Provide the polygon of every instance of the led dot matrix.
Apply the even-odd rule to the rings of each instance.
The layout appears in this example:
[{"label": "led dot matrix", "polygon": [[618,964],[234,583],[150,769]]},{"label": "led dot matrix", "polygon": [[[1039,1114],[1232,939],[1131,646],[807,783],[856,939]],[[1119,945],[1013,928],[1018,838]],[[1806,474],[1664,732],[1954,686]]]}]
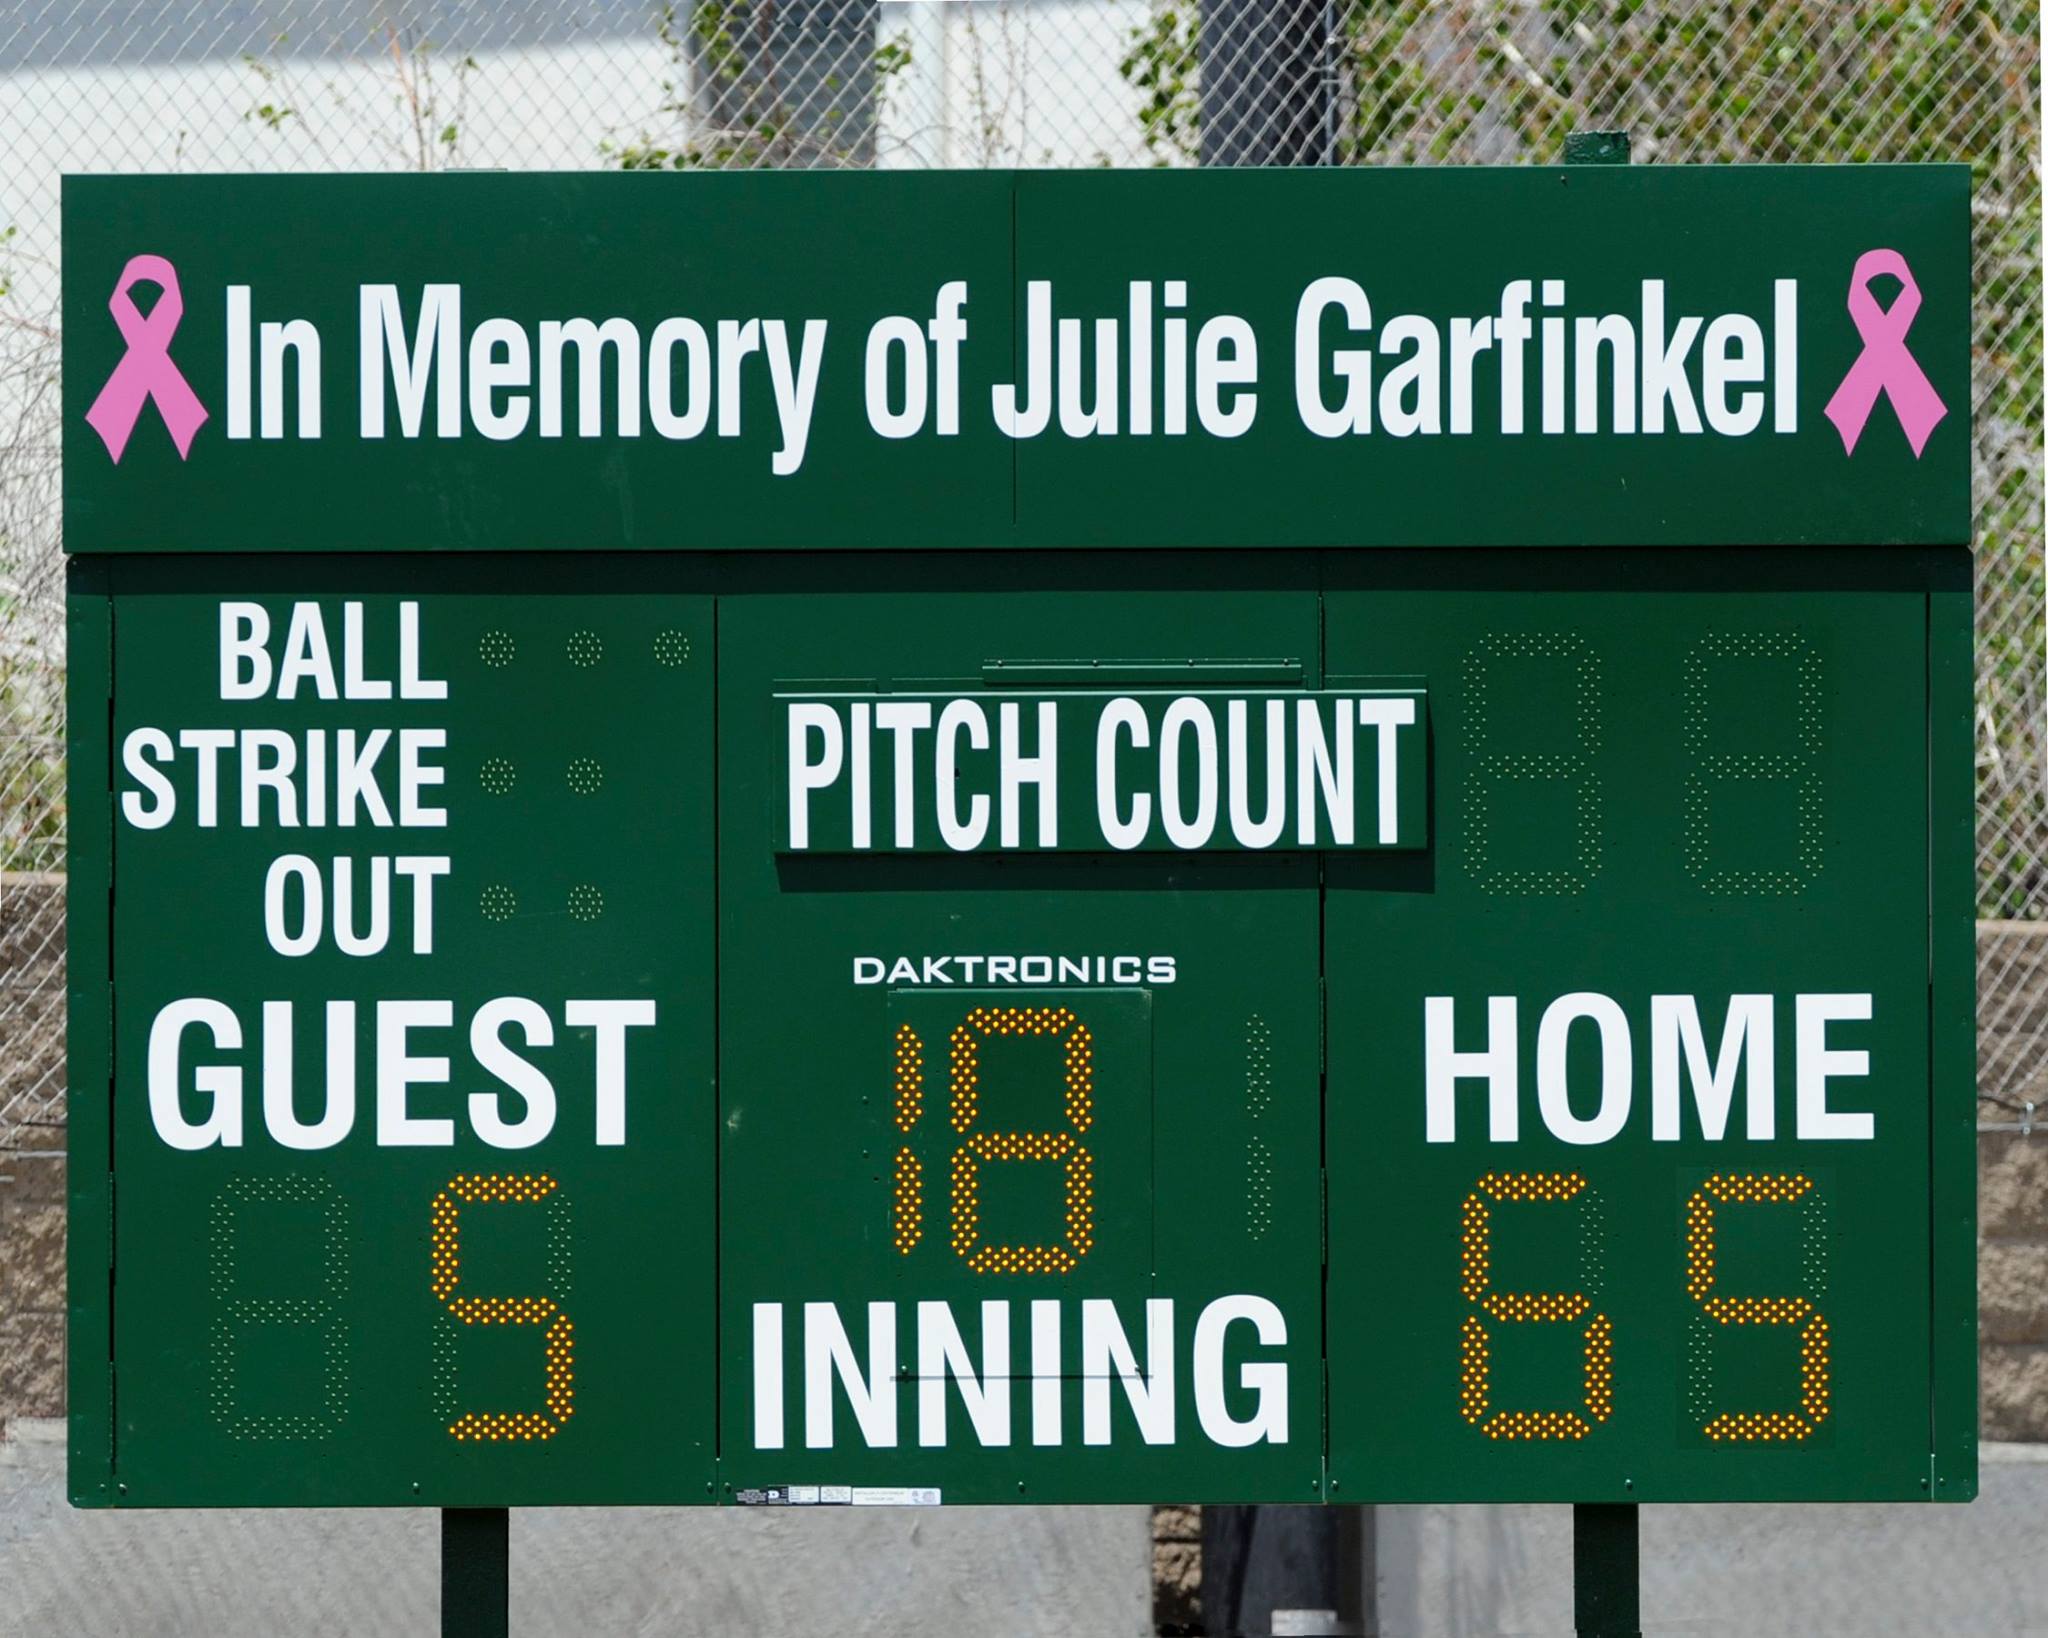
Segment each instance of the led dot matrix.
[{"label": "led dot matrix", "polygon": [[[338,1432],[348,1417],[351,1352],[349,1325],[339,1317],[349,1290],[349,1210],[340,1196],[325,1179],[288,1176],[233,1178],[215,1198],[210,1211],[210,1281],[217,1304],[210,1337],[209,1390],[213,1418],[238,1440],[318,1440]],[[241,1207],[262,1202],[316,1206],[319,1210],[322,1278],[319,1294],[311,1297],[256,1295],[244,1292],[240,1283]],[[321,1393],[318,1408],[297,1415],[248,1411],[243,1402],[240,1377],[241,1344],[247,1331],[264,1327],[314,1330],[320,1335]]]},{"label": "led dot matrix", "polygon": [[[1795,1326],[1800,1332],[1799,1411],[1723,1412],[1708,1419],[1700,1430],[1712,1442],[1796,1442],[1806,1440],[1828,1416],[1831,1408],[1831,1349],[1828,1323],[1813,1301],[1803,1296],[1717,1296],[1717,1215],[1721,1206],[1815,1204],[1812,1180],[1802,1174],[1713,1174],[1689,1198],[1686,1209],[1686,1282],[1688,1293],[1709,1318],[1721,1326]],[[1809,1272],[1818,1272],[1809,1259]]]},{"label": "led dot matrix", "polygon": [[[921,1161],[908,1146],[900,1147],[896,1155],[892,1207],[892,1238],[898,1252],[907,1256],[922,1239],[923,1190]],[[896,1031],[895,1045],[893,1114],[898,1131],[907,1134],[921,1116],[923,1103],[923,1050],[921,1040],[907,1023]]]},{"label": "led dot matrix", "polygon": [[[952,1248],[974,1272],[988,1274],[1066,1274],[1094,1245],[1093,1156],[1075,1139],[1092,1125],[1094,1092],[1093,1035],[1068,1007],[976,1007],[949,1033],[949,1125],[964,1140],[954,1151],[950,1165],[949,1202]],[[1015,1036],[1052,1037],[1063,1041],[1062,1108],[1073,1132],[973,1132],[979,1113],[980,1051],[986,1039]],[[981,1231],[980,1167],[984,1162],[1060,1162],[1064,1170],[1063,1236],[1060,1243],[1017,1245],[988,1244]],[[891,1212],[892,1238],[898,1252],[907,1256],[922,1239],[922,1163],[907,1145],[897,1151]],[[904,1024],[894,1038],[893,1111],[898,1130],[907,1135],[923,1113],[923,1046],[915,1031]]]},{"label": "led dot matrix", "polygon": [[[1816,1303],[1825,1274],[1824,1231],[1813,1181],[1803,1174],[1713,1174],[1692,1191],[1685,1208],[1685,1284],[1688,1295],[1711,1324],[1697,1329],[1687,1349],[1688,1405],[1709,1442],[1797,1442],[1807,1439],[1831,1413],[1831,1329]],[[1520,1441],[1581,1440],[1614,1409],[1613,1326],[1583,1291],[1536,1293],[1498,1291],[1491,1285],[1492,1206],[1501,1203],[1577,1203],[1590,1217],[1584,1247],[1586,1284],[1598,1285],[1597,1195],[1578,1173],[1488,1173],[1481,1177],[1462,1203],[1460,1223],[1461,1293],[1472,1307],[1459,1326],[1460,1415],[1491,1439]],[[1491,1320],[1500,1323],[1575,1322],[1588,1315],[1583,1344],[1583,1416],[1570,1410],[1494,1411],[1491,1402]],[[1727,1206],[1797,1205],[1805,1212],[1803,1265],[1816,1295],[1722,1295],[1717,1290],[1717,1213]],[[1712,1411],[1712,1337],[1715,1327],[1797,1327],[1799,1332],[1799,1409]]]},{"label": "led dot matrix", "polygon": [[[1822,783],[1817,768],[1822,745],[1823,683],[1820,656],[1796,633],[1709,632],[1685,660],[1683,738],[1694,765],[1685,784],[1684,855],[1687,870],[1706,892],[1716,894],[1786,895],[1799,893],[1825,866]],[[1794,747],[1781,752],[1715,750],[1711,727],[1709,659],[1791,663],[1794,669]],[[1790,788],[1796,832],[1797,861],[1777,870],[1727,868],[1715,863],[1711,832],[1714,787],[1728,781],[1775,782]]]},{"label": "led dot matrix", "polygon": [[[442,1301],[448,1313],[464,1325],[547,1326],[544,1338],[544,1401],[548,1412],[466,1412],[449,1425],[449,1435],[462,1442],[550,1440],[574,1412],[574,1327],[568,1315],[549,1297],[466,1297],[453,1295],[461,1282],[461,1212],[465,1205],[535,1204],[559,1199],[556,1179],[544,1174],[457,1175],[435,1198],[430,1209],[430,1283],[434,1296]],[[567,1271],[551,1234],[550,1265],[557,1272]]]},{"label": "led dot matrix", "polygon": [[[1465,868],[1483,892],[1508,896],[1570,896],[1584,893],[1602,865],[1603,796],[1597,763],[1602,744],[1602,673],[1599,655],[1575,632],[1490,632],[1464,657],[1463,676],[1468,702],[1462,739],[1471,763],[1464,782],[1467,808],[1463,858]],[[1571,749],[1552,752],[1499,748],[1492,732],[1488,692],[1496,677],[1533,662],[1569,665],[1575,707]],[[1570,865],[1550,870],[1505,867],[1495,860],[1491,818],[1500,787],[1529,782],[1558,782],[1573,792],[1575,831]]]},{"label": "led dot matrix", "polygon": [[[1613,1407],[1613,1339],[1611,1323],[1604,1314],[1593,1313],[1585,1328],[1583,1350],[1583,1416],[1573,1411],[1491,1411],[1491,1336],[1480,1315],[1505,1323],[1576,1322],[1593,1307],[1584,1291],[1545,1293],[1499,1292],[1491,1285],[1491,1203],[1579,1203],[1583,1212],[1597,1199],[1579,1173],[1488,1173],[1465,1199],[1461,1212],[1461,1290],[1478,1312],[1467,1314],[1460,1327],[1460,1412],[1466,1422],[1479,1427],[1489,1439],[1515,1441],[1578,1440],[1611,1415]],[[1597,1242],[1589,1246],[1587,1261],[1597,1264]]]},{"label": "led dot matrix", "polygon": [[1270,1146],[1260,1133],[1259,1122],[1269,1111],[1272,1100],[1271,1029],[1263,1019],[1255,1014],[1246,1023],[1245,1111],[1250,1132],[1246,1141],[1246,1230],[1253,1241],[1263,1240],[1271,1225],[1273,1161]]}]

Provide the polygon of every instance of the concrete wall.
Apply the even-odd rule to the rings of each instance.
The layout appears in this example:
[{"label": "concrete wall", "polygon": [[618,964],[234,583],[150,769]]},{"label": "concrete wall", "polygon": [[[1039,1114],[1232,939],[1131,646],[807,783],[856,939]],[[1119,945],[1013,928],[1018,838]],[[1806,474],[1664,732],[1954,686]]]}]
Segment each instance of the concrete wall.
[{"label": "concrete wall", "polygon": [[2033,1135],[1999,1134],[1979,1138],[1980,1421],[1989,1439],[2048,1441],[2048,1131]]},{"label": "concrete wall", "polygon": [[[1981,1423],[1987,1439],[2048,1441],[2048,1128],[2038,1133],[2007,1131],[1979,1136]],[[1978,1048],[1980,1086],[2005,1089],[2004,1097],[2022,1109],[1980,1105],[1980,1113],[2008,1127],[2024,1123],[2027,1100],[2048,1105],[2048,923],[1986,922],[1978,930],[1980,1017]]]},{"label": "concrete wall", "polygon": [[[842,1638],[1133,1638],[1150,1632],[1150,1528],[1143,1508],[854,1511],[522,1510],[512,1520],[514,1633],[814,1635]],[[433,1631],[437,1596],[437,1525],[432,1513],[374,1511],[79,1513],[62,1499],[62,1423],[17,1421],[0,1454],[0,1631],[50,1638],[272,1638],[278,1634],[371,1638]],[[1982,1497],[1974,1506],[1646,1507],[1641,1515],[1645,1638],[1999,1638],[2048,1632],[2048,1571],[2040,1562],[2039,1523],[2048,1516],[2048,1462],[2036,1446],[1987,1446]],[[1571,1633],[1570,1510],[1560,1507],[1402,1507],[1377,1509],[1377,1632],[1399,1638],[1563,1638]]]}]

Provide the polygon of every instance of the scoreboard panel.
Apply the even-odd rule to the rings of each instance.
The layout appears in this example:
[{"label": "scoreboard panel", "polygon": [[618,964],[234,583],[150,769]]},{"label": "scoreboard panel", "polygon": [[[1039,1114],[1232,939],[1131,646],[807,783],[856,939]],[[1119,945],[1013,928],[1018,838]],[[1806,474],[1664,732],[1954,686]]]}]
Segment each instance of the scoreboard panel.
[{"label": "scoreboard panel", "polygon": [[[711,785],[711,599],[399,592],[417,574],[334,581],[321,570],[224,596],[146,573],[113,603],[113,1067],[113,1437],[120,1498],[133,1505],[706,1500],[713,1473],[715,1166],[712,1115],[714,820]],[[622,688],[641,701],[633,718],[606,707]]]},{"label": "scoreboard panel", "polygon": [[81,1506],[1968,1499],[1975,1491],[1969,214],[1966,166],[1097,174],[86,178],[66,184],[64,522],[69,547],[70,1489]]},{"label": "scoreboard panel", "polygon": [[1336,593],[1328,601],[1330,666],[1425,672],[1438,728],[1433,852],[1423,892],[1375,879],[1373,861],[1344,860],[1329,897],[1331,1165],[1330,1340],[1333,1475],[1365,1474],[1376,1497],[1462,1499],[1922,1496],[1929,1473],[1928,1339],[1900,1306],[1929,1283],[1929,1223],[1899,1203],[1928,1196],[1930,1151],[1926,625],[1929,599],[1912,591],[1574,587],[1505,591],[1481,568],[1473,586]]},{"label": "scoreboard panel", "polygon": [[[918,852],[935,819],[900,838],[885,806],[864,856],[795,854],[777,835],[786,739],[765,708],[803,691],[843,690],[918,712],[931,697],[984,702],[992,743],[962,759],[995,767],[1006,697],[1041,698],[1044,656],[1079,657],[1077,696],[1151,699],[1166,658],[1205,693],[1246,696],[1277,665],[1313,682],[1319,604],[1312,589],[1225,589],[1213,564],[1137,586],[1008,591],[993,567],[957,591],[920,591],[918,574],[828,596],[736,595],[721,600],[721,899],[722,1481],[739,1500],[839,1489],[965,1501],[1108,1501],[1163,1496],[1313,1500],[1321,1480],[1318,877],[1315,853],[1025,852],[1038,839],[1036,789],[1020,791],[1019,851]],[[903,734],[920,767],[935,761],[942,708]],[[871,755],[876,789],[894,786],[896,734],[879,728]],[[844,783],[814,793],[815,824],[846,826]],[[1053,809],[1096,806],[1083,789],[1061,788]],[[1031,685],[989,684],[1021,663]]]},{"label": "scoreboard panel", "polygon": [[78,607],[109,610],[113,1063],[111,1417],[79,1499],[144,1504],[1249,1500],[1899,1498],[1928,1494],[1938,1406],[1936,1030],[1956,973],[1931,962],[1933,621],[1947,592],[1936,560],[1781,559],[1673,558],[1651,575],[1610,554],[1565,561],[1317,556],[1247,570],[1210,558],[1044,571],[1054,590],[1016,591],[992,564],[931,590],[906,559],[821,591],[679,561],[652,595],[643,568],[587,557],[545,597],[492,591],[489,560],[403,573],[389,562],[199,575],[178,562],[120,564]]}]

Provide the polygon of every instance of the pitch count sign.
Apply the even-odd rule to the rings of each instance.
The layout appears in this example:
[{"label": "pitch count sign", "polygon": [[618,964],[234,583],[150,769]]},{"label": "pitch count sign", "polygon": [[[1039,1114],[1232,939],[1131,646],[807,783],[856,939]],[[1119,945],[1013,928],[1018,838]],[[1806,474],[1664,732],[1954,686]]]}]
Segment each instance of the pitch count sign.
[{"label": "pitch count sign", "polygon": [[[72,1494],[82,1505],[1960,1499],[1974,1492],[1967,176],[1932,170],[74,181],[67,190],[66,510],[71,582]],[[863,229],[881,214],[909,225],[883,258]]]}]

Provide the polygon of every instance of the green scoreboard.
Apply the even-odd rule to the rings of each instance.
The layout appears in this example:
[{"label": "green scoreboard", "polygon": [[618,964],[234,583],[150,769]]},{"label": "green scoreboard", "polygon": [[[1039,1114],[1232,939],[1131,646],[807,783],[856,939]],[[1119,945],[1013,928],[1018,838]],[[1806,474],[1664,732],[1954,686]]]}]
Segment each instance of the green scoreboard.
[{"label": "green scoreboard", "polygon": [[70,576],[71,1492],[81,1506],[1968,1499],[1976,1491],[1968,171],[1862,168],[1264,173],[71,179],[65,192],[65,510]]}]

